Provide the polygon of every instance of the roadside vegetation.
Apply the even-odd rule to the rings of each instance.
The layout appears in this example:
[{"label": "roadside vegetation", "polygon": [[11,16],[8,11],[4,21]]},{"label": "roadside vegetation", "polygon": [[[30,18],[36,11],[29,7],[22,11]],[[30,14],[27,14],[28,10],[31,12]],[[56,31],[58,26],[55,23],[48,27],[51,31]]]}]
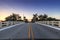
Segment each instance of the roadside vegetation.
[{"label": "roadside vegetation", "polygon": [[12,13],[12,15],[6,17],[5,20],[6,21],[19,21],[26,22],[27,24],[28,20],[24,15],[23,20],[22,19],[20,15],[18,14]]},{"label": "roadside vegetation", "polygon": [[58,19],[50,17],[46,14],[42,15],[41,13],[41,15],[35,14],[33,14],[33,18],[32,18],[31,22],[40,21],[60,21],[60,19]]},{"label": "roadside vegetation", "polygon": [[[46,14],[41,15],[43,14],[39,15],[37,14],[33,14],[33,16],[31,20],[32,23],[33,21],[33,23],[37,21],[60,21],[59,19],[54,18],[50,17]],[[6,17],[5,20],[6,21],[22,21],[28,23],[29,22],[27,18],[24,16],[23,19],[23,21],[20,15],[18,14],[12,13],[12,15]]]}]

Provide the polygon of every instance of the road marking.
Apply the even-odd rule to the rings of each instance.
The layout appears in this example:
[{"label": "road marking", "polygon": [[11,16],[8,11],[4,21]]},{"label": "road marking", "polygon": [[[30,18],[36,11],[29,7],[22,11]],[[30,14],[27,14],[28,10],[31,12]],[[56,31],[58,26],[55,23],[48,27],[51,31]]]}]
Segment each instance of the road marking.
[{"label": "road marking", "polygon": [[29,25],[28,35],[28,39],[30,39],[30,34],[31,32],[30,27]]},{"label": "road marking", "polygon": [[31,28],[32,40],[34,40],[34,34],[32,29],[32,25],[30,28]]},{"label": "road marking", "polygon": [[28,37],[29,40],[31,36],[32,33],[32,40],[34,40],[34,34],[32,28],[32,27],[33,26],[29,25]]}]

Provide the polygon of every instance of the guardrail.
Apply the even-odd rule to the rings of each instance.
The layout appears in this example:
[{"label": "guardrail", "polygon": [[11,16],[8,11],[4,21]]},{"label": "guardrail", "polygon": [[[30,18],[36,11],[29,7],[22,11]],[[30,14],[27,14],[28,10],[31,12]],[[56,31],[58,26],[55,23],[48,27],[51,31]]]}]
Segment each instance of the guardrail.
[{"label": "guardrail", "polygon": [[20,23],[23,23],[20,21],[7,21],[3,22],[0,22],[0,28],[1,28],[13,25]]},{"label": "guardrail", "polygon": [[53,26],[57,26],[60,27],[60,21],[39,21],[35,23],[38,23],[45,24]]}]

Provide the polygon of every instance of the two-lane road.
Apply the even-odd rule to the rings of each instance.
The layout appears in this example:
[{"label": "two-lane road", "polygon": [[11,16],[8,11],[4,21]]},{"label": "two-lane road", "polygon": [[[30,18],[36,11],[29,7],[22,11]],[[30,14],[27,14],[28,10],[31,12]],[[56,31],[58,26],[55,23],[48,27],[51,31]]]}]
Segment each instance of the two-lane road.
[{"label": "two-lane road", "polygon": [[60,39],[60,31],[49,27],[38,24],[34,23],[23,23],[25,24],[18,25],[9,29],[4,30],[0,31],[0,39],[33,39],[31,40],[38,39]]}]

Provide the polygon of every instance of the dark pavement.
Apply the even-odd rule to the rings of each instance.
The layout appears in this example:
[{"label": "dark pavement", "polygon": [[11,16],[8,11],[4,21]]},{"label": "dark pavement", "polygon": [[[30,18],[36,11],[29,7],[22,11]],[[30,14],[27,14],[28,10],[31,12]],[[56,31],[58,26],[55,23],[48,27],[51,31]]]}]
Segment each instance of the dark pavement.
[{"label": "dark pavement", "polygon": [[60,31],[46,26],[41,25],[34,23],[23,23],[25,24],[17,25],[16,26],[9,29],[7,29],[0,31],[0,39],[34,39],[32,40],[37,39],[60,39]]}]

